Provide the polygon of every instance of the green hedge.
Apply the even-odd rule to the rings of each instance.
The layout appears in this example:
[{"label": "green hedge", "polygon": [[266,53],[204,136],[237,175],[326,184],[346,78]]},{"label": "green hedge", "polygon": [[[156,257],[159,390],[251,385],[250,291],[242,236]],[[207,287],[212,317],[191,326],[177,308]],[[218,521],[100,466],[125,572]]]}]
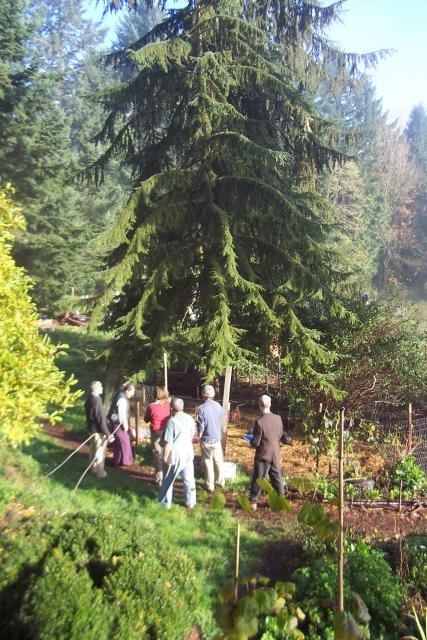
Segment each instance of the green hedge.
[{"label": "green hedge", "polygon": [[184,638],[195,621],[194,616],[200,593],[200,586],[192,561],[177,547],[165,542],[157,531],[142,531],[127,518],[120,520],[107,516],[96,516],[82,513],[56,517],[49,524],[36,517],[19,526],[19,534],[13,527],[3,531],[1,557],[3,571],[0,580],[0,637],[9,640],[108,640],[141,640],[150,638],[176,640]]}]

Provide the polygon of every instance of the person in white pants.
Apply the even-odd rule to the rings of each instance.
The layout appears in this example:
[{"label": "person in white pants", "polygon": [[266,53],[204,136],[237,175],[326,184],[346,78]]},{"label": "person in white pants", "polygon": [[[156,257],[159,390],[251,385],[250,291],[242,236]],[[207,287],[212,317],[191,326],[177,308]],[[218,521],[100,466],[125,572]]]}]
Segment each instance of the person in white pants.
[{"label": "person in white pants", "polygon": [[201,456],[207,490],[212,493],[215,488],[215,483],[222,488],[224,487],[223,452],[221,438],[222,434],[223,412],[223,408],[218,402],[214,400],[215,391],[212,385],[205,385],[202,389],[203,404],[199,408],[197,414],[197,427],[200,440]]},{"label": "person in white pants", "polygon": [[166,469],[160,489],[158,499],[166,508],[170,508],[172,503],[173,488],[176,477],[181,476],[184,486],[184,501],[187,508],[193,508],[196,503],[196,488],[194,474],[194,453],[192,441],[195,433],[195,423],[192,417],[184,412],[184,401],[179,398],[173,398],[171,405],[173,416],[167,421],[163,437],[164,444],[163,455],[163,461]]}]

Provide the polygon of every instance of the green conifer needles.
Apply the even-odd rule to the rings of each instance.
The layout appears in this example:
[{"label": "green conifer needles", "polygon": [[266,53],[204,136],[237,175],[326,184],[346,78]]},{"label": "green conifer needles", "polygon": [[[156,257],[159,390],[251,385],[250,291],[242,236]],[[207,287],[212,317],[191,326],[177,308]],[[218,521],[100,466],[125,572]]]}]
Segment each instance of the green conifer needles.
[{"label": "green conifer needles", "polygon": [[[225,364],[263,359],[278,347],[285,364],[319,383],[321,364],[335,357],[321,345],[321,335],[314,330],[316,314],[339,315],[347,313],[332,292],[339,276],[332,269],[324,214],[329,205],[317,189],[317,175],[345,157],[336,147],[337,131],[318,115],[303,88],[307,85],[306,73],[322,77],[325,52],[334,53],[320,32],[333,18],[340,3],[326,9],[305,1],[258,2],[205,0],[175,11],[127,52],[135,68],[133,78],[101,96],[109,115],[99,138],[110,147],[87,172],[98,180],[110,158],[118,155],[131,170],[136,184],[127,206],[105,243],[109,250],[107,278],[109,289],[100,300],[94,322],[108,309],[110,322],[117,329],[119,349],[128,348],[130,335],[140,338],[145,363],[156,356],[159,344],[184,340],[190,336],[197,343],[198,363],[209,377],[219,373]],[[116,63],[123,59],[124,51],[111,56]]]}]

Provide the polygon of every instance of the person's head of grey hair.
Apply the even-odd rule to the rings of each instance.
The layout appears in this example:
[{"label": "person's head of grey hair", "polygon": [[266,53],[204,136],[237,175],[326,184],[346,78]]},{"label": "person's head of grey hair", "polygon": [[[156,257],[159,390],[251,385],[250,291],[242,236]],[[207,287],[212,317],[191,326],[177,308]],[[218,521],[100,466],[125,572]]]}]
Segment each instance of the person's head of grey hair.
[{"label": "person's head of grey hair", "polygon": [[202,393],[202,397],[209,398],[214,398],[215,394],[215,390],[213,386],[209,384],[205,385],[204,385],[201,392]]},{"label": "person's head of grey hair", "polygon": [[183,411],[184,407],[184,403],[183,399],[179,398],[173,398],[172,402],[171,403],[171,407],[174,412],[181,411]]},{"label": "person's head of grey hair", "polygon": [[99,381],[93,381],[91,384],[91,391],[98,394],[102,394],[103,390],[103,387],[101,382]]},{"label": "person's head of grey hair", "polygon": [[261,395],[259,399],[259,406],[262,408],[270,408],[271,406],[271,397],[267,395]]}]

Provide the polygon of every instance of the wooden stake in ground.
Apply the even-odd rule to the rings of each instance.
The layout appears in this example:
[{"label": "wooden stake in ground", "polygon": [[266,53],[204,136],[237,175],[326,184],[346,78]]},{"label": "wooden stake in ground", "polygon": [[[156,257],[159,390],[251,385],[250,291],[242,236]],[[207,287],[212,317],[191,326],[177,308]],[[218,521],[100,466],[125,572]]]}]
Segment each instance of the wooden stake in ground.
[{"label": "wooden stake in ground", "polygon": [[167,356],[166,352],[163,353],[164,373],[164,384],[165,390],[168,394],[168,379],[167,360]]},{"label": "wooden stake in ground", "polygon": [[240,523],[238,523],[237,526],[236,550],[235,572],[234,581],[234,599],[237,603],[238,595],[239,570],[239,565],[240,543]]},{"label": "wooden stake in ground", "polygon": [[229,408],[230,390],[231,386],[232,370],[232,366],[227,366],[226,368],[224,385],[223,400],[222,404],[223,410],[222,439],[222,445],[224,454],[225,456],[227,434],[228,424]]},{"label": "wooden stake in ground", "polygon": [[410,454],[412,450],[413,446],[413,416],[412,403],[409,403],[408,410],[408,454]]},{"label": "wooden stake in ground", "polygon": [[338,612],[344,612],[344,431],[345,411],[343,407],[340,411],[339,440],[339,523],[340,525],[338,551]]},{"label": "wooden stake in ground", "polygon": [[136,441],[135,439],[136,446],[139,446],[140,442],[139,437],[139,425],[140,405],[140,399],[138,398],[135,403],[136,407],[135,422],[135,433]]}]

